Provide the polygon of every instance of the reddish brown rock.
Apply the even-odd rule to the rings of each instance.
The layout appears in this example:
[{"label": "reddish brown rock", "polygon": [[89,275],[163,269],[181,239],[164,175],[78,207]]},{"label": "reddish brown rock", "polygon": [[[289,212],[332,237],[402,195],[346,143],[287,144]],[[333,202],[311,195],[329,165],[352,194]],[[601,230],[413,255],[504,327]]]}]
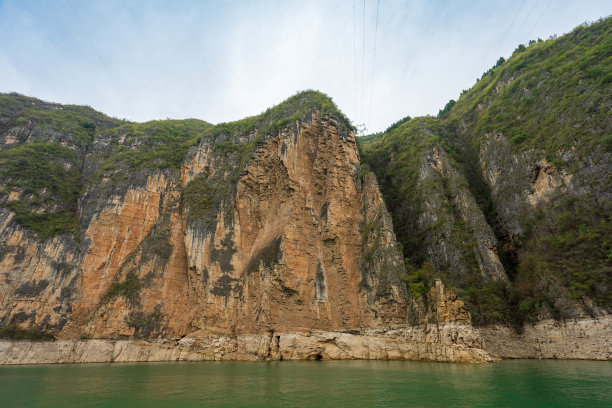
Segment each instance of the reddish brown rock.
[{"label": "reddish brown rock", "polygon": [[[160,170],[133,182],[126,188],[117,187],[109,194],[89,198],[83,236],[78,246],[67,236],[40,243],[33,236],[13,222],[9,211],[4,211],[3,240],[14,247],[14,254],[2,257],[3,272],[11,281],[0,286],[4,322],[12,321],[25,327],[44,326],[54,331],[59,338],[139,338],[183,336],[195,332],[206,335],[358,329],[406,323],[406,290],[398,278],[403,272],[403,260],[395,242],[392,226],[374,177],[361,174],[354,134],[339,126],[335,118],[314,113],[309,121],[299,121],[261,140],[246,163],[216,150],[217,140],[204,138],[185,160],[180,174]],[[182,193],[195,178],[206,176],[221,197],[209,213],[194,218]],[[237,138],[237,148],[248,149],[258,132]],[[214,199],[206,188],[195,198]]]},{"label": "reddish brown rock", "polygon": [[[214,231],[206,231],[195,223],[188,224],[186,232],[186,246],[190,263],[190,282],[201,304],[199,318],[194,324],[203,330],[250,332],[322,329],[342,329],[401,323],[405,320],[405,291],[397,276],[404,270],[401,256],[395,248],[395,238],[381,197],[373,177],[362,180],[359,173],[359,159],[353,133],[341,134],[334,118],[322,118],[316,113],[310,123],[301,123],[266,139],[257,149],[237,183],[234,208],[229,209],[232,217],[219,216]],[[367,223],[377,223],[369,228],[384,238],[378,237],[376,252],[387,251],[387,269],[383,275],[363,262],[362,230]],[[204,143],[183,168],[183,176],[195,174],[205,166],[198,163],[215,161],[205,157],[211,149]]]}]

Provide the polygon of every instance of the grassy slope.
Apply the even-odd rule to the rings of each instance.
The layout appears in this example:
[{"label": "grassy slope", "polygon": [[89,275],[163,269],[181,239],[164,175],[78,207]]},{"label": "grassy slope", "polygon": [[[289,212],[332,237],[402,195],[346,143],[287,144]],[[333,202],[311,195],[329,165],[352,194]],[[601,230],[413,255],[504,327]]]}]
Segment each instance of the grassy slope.
[{"label": "grassy slope", "polygon": [[[2,146],[0,153],[0,179],[2,183],[0,190],[0,204],[16,213],[16,222],[35,231],[40,239],[45,239],[61,233],[78,233],[77,202],[82,186],[81,168],[85,150],[93,141],[97,132],[114,126],[120,121],[108,117],[86,106],[62,105],[44,102],[37,99],[15,94],[0,94],[0,133],[10,132],[15,136],[16,142]],[[21,199],[8,202],[7,195],[12,191],[21,191]]]},{"label": "grassy slope", "polygon": [[108,130],[105,135],[111,142],[111,149],[103,153],[102,162],[89,182],[91,184],[96,183],[103,176],[112,178],[114,183],[126,179],[132,174],[142,171],[158,169],[179,169],[189,148],[197,145],[200,139],[211,126],[209,123],[195,119],[186,119],[184,120],[158,120],[141,123],[125,123]]},{"label": "grassy slope", "polygon": [[293,126],[297,120],[307,120],[314,109],[319,109],[322,115],[331,114],[338,118],[340,126],[346,129],[353,129],[352,124],[338,108],[330,97],[318,91],[308,90],[296,94],[275,106],[258,115],[246,118],[238,121],[218,124],[209,129],[203,136],[215,140],[221,136],[226,140],[217,144],[217,149],[221,151],[236,149],[230,146],[240,143],[237,138],[248,135],[252,132],[257,131],[257,137],[254,143],[261,141],[268,134],[273,134],[285,127]]},{"label": "grassy slope", "polygon": [[[472,192],[490,224],[495,228],[495,205],[482,178],[477,160],[481,139],[486,132],[500,132],[511,139],[515,152],[536,149],[544,152],[551,163],[574,170],[577,163],[565,163],[559,153],[572,148],[585,155],[594,150],[610,152],[612,68],[612,19],[608,18],[591,25],[578,27],[568,35],[518,48],[510,59],[487,71],[472,89],[464,92],[456,103],[452,100],[437,118],[418,118],[399,125],[361,144],[363,161],[378,175],[384,196],[392,213],[399,240],[405,248],[410,274],[408,281],[409,287],[421,284],[440,272],[431,270],[420,247],[423,233],[415,225],[421,202],[415,171],[423,151],[436,145],[445,149],[454,160],[454,164],[466,175]],[[610,216],[587,199],[560,199],[546,212],[535,214],[535,229],[546,230],[551,234],[529,234],[514,239],[513,246],[527,248],[518,263],[502,258],[512,281],[509,285],[475,281],[456,288],[476,318],[477,323],[506,322],[535,319],[544,308],[562,318],[564,311],[558,308],[558,296],[567,296],[586,305],[592,300],[600,306],[609,308],[612,303],[610,296],[611,230]]]},{"label": "grassy slope", "polygon": [[[593,24],[580,26],[560,38],[532,44],[528,47],[519,47],[508,61],[488,71],[472,90],[463,95],[452,108],[444,120],[454,136],[462,123],[468,126],[466,134],[451,141],[464,158],[476,157],[483,133],[499,132],[509,137],[516,151],[541,150],[552,164],[574,172],[580,163],[563,161],[562,152],[575,149],[579,160],[584,160],[594,151],[612,152],[612,121],[609,113],[612,108],[612,17]],[[511,286],[497,292],[520,319],[535,319],[545,308],[558,317],[566,317],[562,299],[579,302],[588,309],[591,299],[596,305],[606,308],[612,307],[611,287],[612,223],[609,212],[589,194],[569,197],[557,196],[550,202],[550,208],[538,208],[524,237],[513,237],[513,245],[524,250],[517,265],[505,264],[513,280]],[[495,218],[495,208],[482,185],[473,164],[465,168],[476,195],[491,219]],[[602,174],[603,181],[598,188],[611,191],[610,176]]]},{"label": "grassy slope", "polygon": [[499,131],[511,138],[519,149],[539,148],[552,152],[573,147],[588,151],[600,145],[609,150],[612,146],[609,112],[611,107],[612,77],[612,17],[593,24],[580,26],[570,33],[559,38],[535,43],[527,47],[518,47],[508,61],[487,71],[474,87],[460,97],[447,114],[447,122],[454,126],[458,120],[468,123],[471,129],[472,143],[477,144],[479,136],[488,131]]},{"label": "grassy slope", "polygon": [[[77,201],[87,185],[95,184],[103,176],[111,176],[114,183],[119,182],[131,173],[148,169],[170,168],[178,170],[188,149],[197,143],[204,130],[211,126],[207,123],[196,119],[155,121],[143,123],[133,123],[111,118],[88,107],[49,103],[17,94],[0,94],[0,131],[16,135],[16,141],[0,152],[0,179],[3,185],[0,191],[0,204],[16,213],[16,221],[36,232],[39,239],[43,240],[58,234],[71,233],[78,240],[79,226],[77,211]],[[95,162],[97,168],[92,177],[85,178],[82,168]],[[12,191],[21,191],[20,200],[8,201],[7,196]],[[103,150],[96,147],[101,140],[110,142]]]}]

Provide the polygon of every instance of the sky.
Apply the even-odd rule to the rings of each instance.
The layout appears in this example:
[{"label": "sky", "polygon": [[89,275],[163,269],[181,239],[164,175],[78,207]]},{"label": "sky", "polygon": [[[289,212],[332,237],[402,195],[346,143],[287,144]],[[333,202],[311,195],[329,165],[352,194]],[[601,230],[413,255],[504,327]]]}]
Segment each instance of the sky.
[{"label": "sky", "polygon": [[575,26],[612,14],[612,3],[608,0],[352,0],[166,1],[0,0],[0,92],[15,92],[57,103],[88,105],[111,116],[134,121],[173,118],[197,118],[213,123],[231,121],[258,114],[301,90],[316,89],[329,95],[354,124],[365,124],[368,133],[380,131],[405,116],[435,115],[451,99],[457,99],[461,91],[468,88],[502,56],[507,58],[520,43],[570,32]]}]

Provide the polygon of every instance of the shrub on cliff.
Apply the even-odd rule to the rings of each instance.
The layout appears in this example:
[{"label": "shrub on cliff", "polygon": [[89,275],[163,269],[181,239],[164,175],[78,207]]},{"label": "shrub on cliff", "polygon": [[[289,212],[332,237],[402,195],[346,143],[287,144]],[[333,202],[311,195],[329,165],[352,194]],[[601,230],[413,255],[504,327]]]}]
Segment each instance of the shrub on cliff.
[{"label": "shrub on cliff", "polygon": [[22,340],[45,341],[51,341],[55,340],[55,336],[53,333],[44,331],[37,327],[26,329],[20,327],[15,325],[10,325],[4,327],[0,326],[0,338],[15,340]]}]

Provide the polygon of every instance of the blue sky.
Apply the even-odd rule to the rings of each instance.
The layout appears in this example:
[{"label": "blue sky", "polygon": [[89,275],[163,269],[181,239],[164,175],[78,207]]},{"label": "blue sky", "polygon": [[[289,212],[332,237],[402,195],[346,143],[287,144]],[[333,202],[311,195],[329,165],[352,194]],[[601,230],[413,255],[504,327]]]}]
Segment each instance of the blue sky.
[{"label": "blue sky", "polygon": [[[300,90],[317,89],[330,95],[355,124],[365,123],[370,131],[380,131],[401,117],[434,114],[451,98],[457,98],[462,89],[466,89],[501,56],[508,57],[519,43],[567,32],[585,21],[593,21],[612,13],[612,4],[607,0],[500,0],[474,1],[379,0],[377,31],[376,28],[377,0],[365,0],[365,37],[363,0],[205,1],[72,1],[0,0],[0,92],[16,92],[55,102],[88,105],[112,116],[138,121],[156,119],[193,117],[216,123],[235,120],[261,112]],[[375,32],[376,36],[376,56],[373,60]]]}]

